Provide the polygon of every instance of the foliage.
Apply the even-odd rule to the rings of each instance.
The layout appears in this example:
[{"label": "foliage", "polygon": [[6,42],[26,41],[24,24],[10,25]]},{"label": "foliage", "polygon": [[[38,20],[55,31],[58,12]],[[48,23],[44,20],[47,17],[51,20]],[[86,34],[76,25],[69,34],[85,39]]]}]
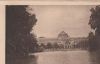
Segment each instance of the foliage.
[{"label": "foliage", "polygon": [[14,6],[7,5],[6,8],[6,52],[7,56],[13,57],[14,56],[21,56],[26,55],[30,52],[35,52],[35,48],[37,47],[37,43],[35,42],[37,42],[35,37],[33,37],[35,36],[29,33],[32,31],[32,27],[36,24],[37,18],[36,20],[35,14],[31,14],[26,11],[26,7],[27,8],[29,7],[25,5],[12,5]]},{"label": "foliage", "polygon": [[[100,6],[99,5],[94,8],[91,8],[90,12],[91,10],[91,14],[89,24],[94,31],[95,29],[95,34],[94,37],[92,33],[89,34],[89,40],[92,45],[89,47],[95,49],[95,50],[100,49]],[[94,44],[93,45],[93,43],[94,43]]]},{"label": "foliage", "polygon": [[90,32],[88,37],[89,41],[89,45],[90,49],[89,47],[90,51],[91,51],[96,49],[95,36],[93,33],[94,32]]},{"label": "foliage", "polygon": [[95,34],[100,35],[100,6],[96,6],[95,8],[91,8],[90,12],[91,10],[91,14],[89,24],[91,27],[91,28],[95,30]]},{"label": "foliage", "polygon": [[51,43],[49,41],[46,46],[47,49],[51,49],[53,47]]},{"label": "foliage", "polygon": [[58,49],[59,47],[58,43],[55,42],[53,45],[54,50],[55,49]]}]

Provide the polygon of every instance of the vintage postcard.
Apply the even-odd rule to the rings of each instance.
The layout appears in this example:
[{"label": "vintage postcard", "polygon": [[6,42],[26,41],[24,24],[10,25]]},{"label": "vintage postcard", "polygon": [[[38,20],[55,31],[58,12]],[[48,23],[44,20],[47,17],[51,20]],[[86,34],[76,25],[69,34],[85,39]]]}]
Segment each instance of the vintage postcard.
[{"label": "vintage postcard", "polygon": [[5,51],[6,57],[5,55],[6,60],[5,64],[100,64],[100,22],[100,5],[5,5],[5,10],[6,34],[6,43],[5,47],[6,47]]}]

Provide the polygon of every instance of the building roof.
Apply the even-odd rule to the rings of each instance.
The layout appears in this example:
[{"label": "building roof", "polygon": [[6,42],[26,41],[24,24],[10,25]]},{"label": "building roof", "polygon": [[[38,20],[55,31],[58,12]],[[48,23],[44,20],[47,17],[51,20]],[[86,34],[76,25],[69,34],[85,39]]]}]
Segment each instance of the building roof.
[{"label": "building roof", "polygon": [[68,36],[68,34],[64,31],[60,32],[58,35],[58,37],[63,36],[69,37]]},{"label": "building roof", "polygon": [[64,31],[60,32],[58,35],[58,39],[65,40],[69,37],[67,33]]}]

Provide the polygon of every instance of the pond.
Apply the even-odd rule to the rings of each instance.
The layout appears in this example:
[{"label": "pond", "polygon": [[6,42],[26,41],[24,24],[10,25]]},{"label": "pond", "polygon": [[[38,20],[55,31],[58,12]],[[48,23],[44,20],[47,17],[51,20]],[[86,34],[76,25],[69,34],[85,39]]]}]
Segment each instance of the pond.
[{"label": "pond", "polygon": [[52,51],[48,52],[46,52],[34,53],[30,55],[34,57],[27,58],[19,59],[13,62],[12,60],[11,63],[6,63],[8,64],[100,64],[100,63],[97,63],[96,60],[96,59],[93,55],[89,54],[91,53],[85,50],[79,50],[75,51],[54,51],[50,52]]}]

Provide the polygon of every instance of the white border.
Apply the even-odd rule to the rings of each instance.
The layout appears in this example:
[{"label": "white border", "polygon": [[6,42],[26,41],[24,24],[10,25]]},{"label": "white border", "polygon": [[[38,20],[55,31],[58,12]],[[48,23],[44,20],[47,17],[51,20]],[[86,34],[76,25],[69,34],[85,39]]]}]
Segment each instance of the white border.
[{"label": "white border", "polygon": [[78,1],[72,2],[74,1],[70,2],[72,1],[0,1],[0,4],[3,5],[100,5],[100,2],[96,2],[84,1],[80,1],[76,2]]}]

